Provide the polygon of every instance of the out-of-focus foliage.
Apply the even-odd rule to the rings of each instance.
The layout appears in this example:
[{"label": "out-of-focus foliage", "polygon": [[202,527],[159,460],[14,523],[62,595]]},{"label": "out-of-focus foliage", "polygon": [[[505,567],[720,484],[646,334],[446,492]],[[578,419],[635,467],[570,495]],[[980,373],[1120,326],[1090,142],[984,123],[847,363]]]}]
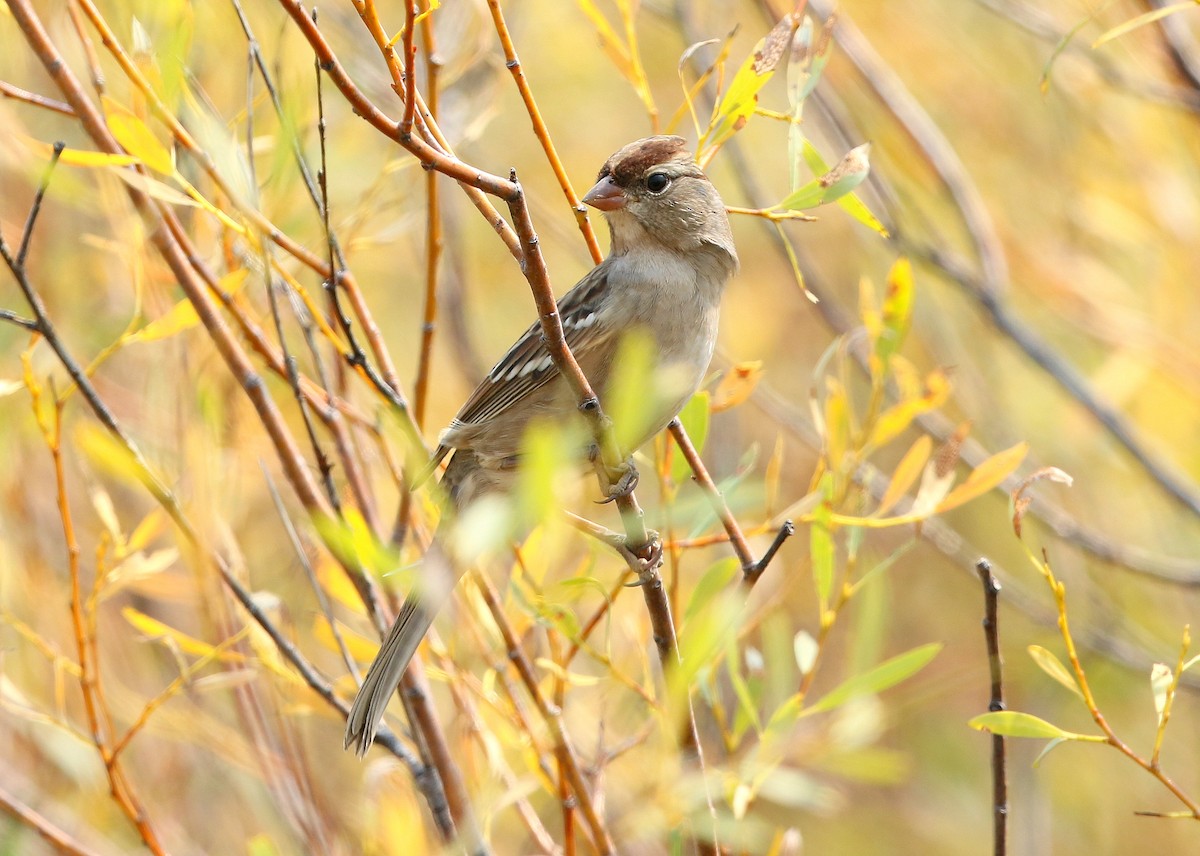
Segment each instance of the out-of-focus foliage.
[{"label": "out-of-focus foliage", "polygon": [[[730,208],[743,271],[727,292],[714,375],[679,417],[759,558],[789,517],[798,526],[752,589],[678,446],[664,435],[641,451],[638,495],[665,542],[664,575],[683,661],[663,677],[643,601],[616,552],[566,525],[560,506],[620,530],[571,457],[581,438],[543,426],[531,433],[516,503],[473,508],[459,552],[485,556],[508,628],[493,621],[486,583],[467,581],[424,650],[435,706],[484,838],[496,854],[548,851],[570,833],[582,852],[593,835],[555,754],[558,727],[579,757],[594,804],[620,852],[666,852],[712,835],[748,853],[979,853],[991,830],[990,740],[969,725],[1015,736],[1008,766],[1012,853],[1041,848],[1060,854],[1186,853],[1198,848],[1195,825],[1133,816],[1184,808],[1164,783],[1097,743],[1092,705],[1133,750],[1164,768],[1186,798],[1200,794],[1195,661],[1185,642],[1200,578],[1200,363],[1191,344],[1200,334],[1200,47],[1200,11],[1173,4],[926,0],[918,4],[810,2],[804,17],[789,2],[677,3],[532,0],[500,4],[541,115],[577,192],[616,147],[653,131],[687,134]],[[536,315],[518,264],[455,183],[440,176],[437,241],[427,234],[428,177],[411,156],[358,117],[324,74],[321,143],[312,48],[280,4],[244,4],[274,90],[264,88],[233,3],[84,2],[33,5],[124,154],[102,154],[76,119],[23,94],[63,99],[7,5],[0,21],[0,234],[14,253],[54,142],[63,141],[25,266],[61,339],[195,528],[190,541],[153,498],[139,459],[99,423],[47,344],[18,322],[34,315],[7,269],[0,269],[0,326],[0,690],[4,801],[32,808],[96,853],[130,853],[149,841],[178,853],[438,852],[438,827],[408,768],[379,748],[363,764],[341,750],[342,720],[262,627],[277,629],[344,699],[354,692],[346,657],[365,667],[376,637],[344,566],[363,568],[402,594],[420,574],[420,547],[438,520],[437,492],[423,487],[402,507],[401,468],[421,469],[411,424],[346,357],[357,344],[382,371],[358,307],[342,296],[352,333],[340,327],[316,269],[335,256],[295,155],[300,153],[316,187],[323,148],[329,224],[408,397],[426,372],[423,437],[428,446],[487,368]],[[415,35],[417,87],[458,156],[483,171],[520,174],[558,294],[593,264],[513,82],[486,3],[422,2]],[[364,21],[377,12],[385,45],[406,46],[400,5],[322,4],[317,24],[353,82],[390,118],[403,115],[393,77]],[[130,202],[129,187],[174,211],[234,341],[251,354],[255,378],[236,378]],[[266,389],[314,484],[325,478],[309,432],[327,457],[340,514],[306,516],[272,435],[242,389]],[[974,558],[984,553],[999,571],[1008,712],[987,713],[989,683]],[[1094,396],[1193,498],[1176,499],[1080,400]],[[426,360],[421,358],[429,245],[439,244],[439,307]],[[50,847],[8,808],[0,849],[39,854]],[[704,747],[704,777],[677,743],[689,696]],[[619,427],[638,413],[637,355],[613,410]],[[245,585],[263,621],[252,620],[215,571],[213,554]],[[1052,465],[1072,475],[1073,488],[1044,477],[1010,501],[1019,476]],[[506,629],[531,663],[532,693],[512,668]],[[271,359],[282,335],[301,378]],[[403,548],[391,545],[399,507],[410,509]],[[100,21],[126,53],[106,51]]]}]

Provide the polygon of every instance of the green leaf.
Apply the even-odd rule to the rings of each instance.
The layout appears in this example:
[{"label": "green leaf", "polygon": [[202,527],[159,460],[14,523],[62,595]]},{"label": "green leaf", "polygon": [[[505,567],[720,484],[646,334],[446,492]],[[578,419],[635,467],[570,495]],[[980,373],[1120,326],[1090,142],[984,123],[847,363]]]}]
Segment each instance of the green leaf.
[{"label": "green leaf", "polygon": [[1014,711],[995,711],[974,717],[967,724],[974,729],[1008,737],[1067,740],[1087,742],[1106,742],[1106,738],[1099,735],[1088,735],[1067,731],[1031,714]]},{"label": "green leaf", "polygon": [[1031,645],[1027,650],[1032,659],[1046,674],[1081,698],[1082,694],[1072,674],[1054,654],[1041,646]]},{"label": "green leaf", "polygon": [[1056,738],[1048,742],[1039,753],[1033,761],[1032,766],[1036,768],[1047,755],[1056,748],[1066,742],[1064,739]]},{"label": "green leaf", "polygon": [[[678,418],[699,455],[703,452],[710,421],[709,394],[704,390],[692,396],[680,412]],[[690,477],[691,469],[682,454],[677,451],[672,460],[671,475],[673,481],[678,485]]]},{"label": "green leaf", "polygon": [[727,640],[725,664],[731,685],[738,700],[738,716],[735,722],[735,738],[740,738],[744,733],[745,723],[752,725],[756,732],[761,733],[762,725],[758,712],[758,701],[742,673],[736,636],[730,636]]},{"label": "green leaf", "polygon": [[731,584],[740,572],[740,564],[736,557],[730,556],[717,561],[703,574],[693,590],[692,594],[684,613],[685,624],[701,613],[719,593],[729,590]]},{"label": "green leaf", "polygon": [[943,646],[939,643],[930,643],[896,656],[880,664],[867,672],[850,678],[824,696],[814,704],[802,711],[801,715],[810,715],[818,712],[830,710],[861,696],[876,694],[905,680],[923,668],[939,653]]},{"label": "green leaf", "polygon": [[810,526],[810,558],[822,622],[829,606],[834,574],[834,546],[831,526],[832,510],[831,499],[833,483],[832,474],[827,472],[821,479],[820,489],[823,499],[813,512],[813,520]]}]

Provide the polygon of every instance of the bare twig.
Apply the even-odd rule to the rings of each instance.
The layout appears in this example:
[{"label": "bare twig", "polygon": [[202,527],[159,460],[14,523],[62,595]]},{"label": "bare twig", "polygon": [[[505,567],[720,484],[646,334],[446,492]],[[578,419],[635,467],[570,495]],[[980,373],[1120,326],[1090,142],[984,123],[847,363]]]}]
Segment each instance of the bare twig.
[{"label": "bare twig", "polygon": [[[986,641],[991,682],[991,693],[988,710],[992,712],[1005,710],[1003,691],[1002,662],[999,645],[998,610],[998,596],[1001,586],[992,573],[991,566],[987,559],[980,559],[975,565],[983,585],[985,601],[985,616],[983,625]],[[993,832],[993,856],[1005,856],[1006,852],[1008,804],[1005,736],[998,734],[992,734]]]},{"label": "bare twig", "polygon": [[72,856],[100,856],[100,852],[80,842],[58,827],[50,820],[18,800],[0,786],[0,809],[8,814],[17,821],[33,830],[60,853]]}]

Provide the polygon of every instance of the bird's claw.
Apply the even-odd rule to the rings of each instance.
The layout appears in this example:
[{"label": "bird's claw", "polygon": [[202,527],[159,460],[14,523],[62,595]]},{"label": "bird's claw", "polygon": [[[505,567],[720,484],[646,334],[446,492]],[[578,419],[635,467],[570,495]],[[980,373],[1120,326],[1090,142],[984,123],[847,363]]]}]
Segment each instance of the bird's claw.
[{"label": "bird's claw", "polygon": [[659,578],[658,570],[662,563],[664,553],[662,540],[659,534],[653,530],[647,530],[648,541],[636,551],[623,544],[619,549],[624,555],[630,568],[638,574],[637,580],[626,584],[626,587],[641,587]]},{"label": "bird's claw", "polygon": [[603,499],[598,501],[598,504],[607,504],[628,496],[632,493],[639,483],[640,475],[631,458],[616,467],[607,470],[609,482],[608,495]]}]

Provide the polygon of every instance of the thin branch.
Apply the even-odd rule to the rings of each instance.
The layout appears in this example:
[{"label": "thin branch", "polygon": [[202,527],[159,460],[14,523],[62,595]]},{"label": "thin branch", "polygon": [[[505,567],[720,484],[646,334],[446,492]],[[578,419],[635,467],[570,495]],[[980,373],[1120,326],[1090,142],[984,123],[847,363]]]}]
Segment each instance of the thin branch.
[{"label": "thin branch", "polygon": [[[985,617],[983,623],[987,649],[991,684],[991,690],[988,711],[993,712],[1005,710],[1003,690],[1002,662],[999,644],[998,611],[998,597],[1001,587],[992,573],[991,566],[987,559],[980,559],[975,565],[983,586],[985,601]],[[1006,743],[1004,735],[992,734],[993,834],[993,856],[1005,856],[1007,849],[1007,828],[1008,806],[1006,758]]]},{"label": "thin branch", "polygon": [[511,662],[550,732],[556,758],[571,785],[581,813],[600,854],[616,854],[616,848],[608,830],[593,803],[574,749],[566,732],[561,709],[549,703],[542,691],[532,666],[521,649],[520,644],[504,614],[498,594],[485,574],[472,573],[472,579],[480,592],[503,638]]},{"label": "thin branch", "polygon": [[586,206],[582,204],[573,187],[554,145],[548,129],[538,107],[515,48],[498,0],[488,0],[488,5],[506,60],[506,66],[512,74],[532,125],[534,133],[541,145],[575,218],[578,227],[583,236],[594,264],[598,264],[602,259],[602,253],[594,231],[589,220]]},{"label": "thin branch", "polygon": [[91,848],[75,839],[44,816],[22,803],[0,786],[0,809],[22,824],[31,829],[59,852],[71,856],[101,856],[101,852]]},{"label": "thin branch", "polygon": [[37,106],[70,117],[75,115],[69,104],[34,93],[0,80],[0,96]]}]

